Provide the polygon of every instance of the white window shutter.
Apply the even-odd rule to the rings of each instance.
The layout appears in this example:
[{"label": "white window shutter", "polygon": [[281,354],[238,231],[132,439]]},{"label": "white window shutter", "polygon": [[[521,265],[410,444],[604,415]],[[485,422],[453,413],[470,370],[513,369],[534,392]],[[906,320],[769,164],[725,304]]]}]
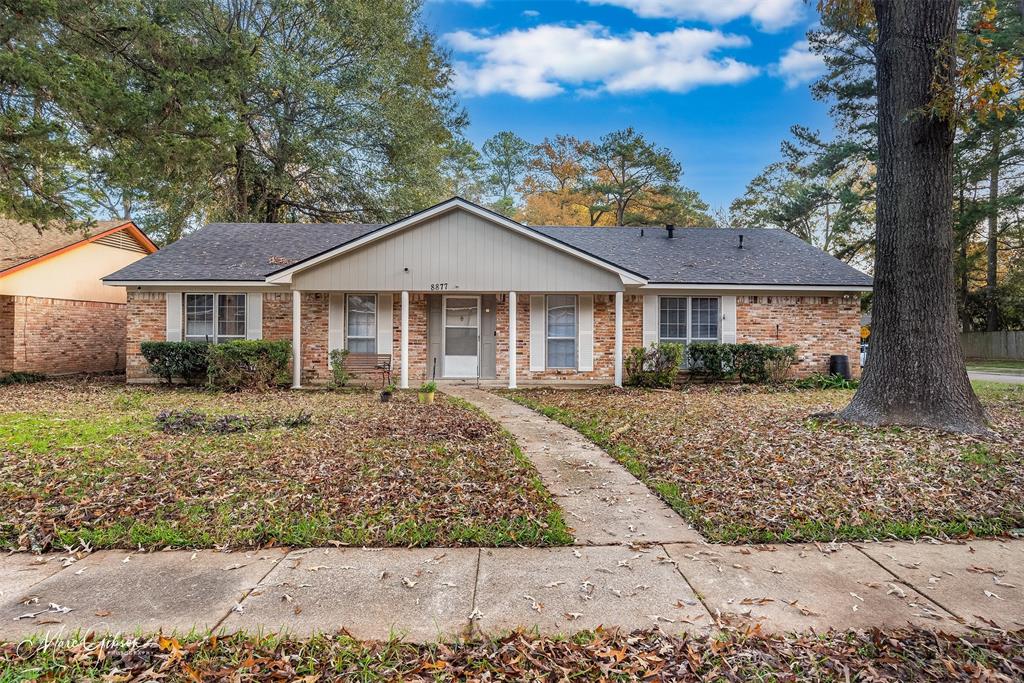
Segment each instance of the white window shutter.
[{"label": "white window shutter", "polygon": [[737,339],[736,304],[736,296],[723,296],[721,299],[722,318],[721,325],[721,339],[722,343],[736,343]]},{"label": "white window shutter", "polygon": [[345,344],[345,293],[334,292],[329,295],[328,345],[329,351],[344,349]]},{"label": "white window shutter", "polygon": [[578,316],[579,322],[578,339],[578,371],[593,371],[594,341],[594,295],[579,295],[578,300]]},{"label": "white window shutter", "polygon": [[166,341],[181,341],[183,337],[183,314],[182,310],[183,302],[183,296],[182,292],[165,292],[166,306]]},{"label": "white window shutter", "polygon": [[392,354],[393,346],[393,294],[377,294],[377,354]]},{"label": "white window shutter", "polygon": [[255,340],[262,339],[262,325],[263,293],[246,293],[246,339]]},{"label": "white window shutter", "polygon": [[530,295],[530,371],[543,371],[546,366],[545,352],[546,342],[546,327],[545,320],[546,314],[545,295]]},{"label": "white window shutter", "polygon": [[656,295],[643,295],[643,327],[642,340],[644,348],[648,348],[658,342],[659,338],[660,311],[659,302],[659,297]]}]

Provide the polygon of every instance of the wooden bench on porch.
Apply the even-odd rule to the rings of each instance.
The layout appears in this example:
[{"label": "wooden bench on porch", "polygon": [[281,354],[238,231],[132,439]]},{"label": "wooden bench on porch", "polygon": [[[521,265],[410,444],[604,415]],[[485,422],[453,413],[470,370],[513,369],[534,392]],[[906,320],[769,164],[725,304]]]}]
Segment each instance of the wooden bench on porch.
[{"label": "wooden bench on porch", "polygon": [[391,374],[391,354],[348,353],[343,364],[344,369],[354,376],[365,375],[374,375],[380,372],[382,387],[392,383]]}]

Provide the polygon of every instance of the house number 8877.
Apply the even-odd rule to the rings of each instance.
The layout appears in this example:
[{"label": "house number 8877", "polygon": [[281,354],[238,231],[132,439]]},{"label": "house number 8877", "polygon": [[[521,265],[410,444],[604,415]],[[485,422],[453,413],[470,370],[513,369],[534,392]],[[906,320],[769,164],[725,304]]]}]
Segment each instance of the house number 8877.
[{"label": "house number 8877", "polygon": [[442,283],[434,283],[430,284],[430,291],[440,291],[448,289],[448,282]]}]

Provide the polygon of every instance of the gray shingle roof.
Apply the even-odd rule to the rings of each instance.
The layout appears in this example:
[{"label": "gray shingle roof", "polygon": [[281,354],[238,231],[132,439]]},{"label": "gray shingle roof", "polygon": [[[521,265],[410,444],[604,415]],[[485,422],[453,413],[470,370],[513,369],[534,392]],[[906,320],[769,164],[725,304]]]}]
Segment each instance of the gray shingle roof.
[{"label": "gray shingle roof", "polygon": [[108,276],[103,280],[155,281],[174,280],[197,281],[261,281],[269,274],[286,266],[337,246],[379,227],[372,224],[230,223],[213,223]]},{"label": "gray shingle roof", "polygon": [[[601,228],[540,226],[532,229],[566,244],[646,277],[651,283],[840,286],[870,286],[872,278],[782,230],[767,229],[678,228],[670,240],[663,228],[645,227],[643,237],[639,228]],[[214,223],[105,278],[109,280],[154,281],[195,280],[259,281],[276,270],[334,248],[381,226],[368,224],[302,224]],[[738,249],[738,234],[744,235],[744,249]]]},{"label": "gray shingle roof", "polygon": [[[626,227],[600,228],[557,226],[537,226],[536,230],[575,247],[601,257],[626,269],[642,274],[652,283],[693,284],[738,284],[871,286],[871,278],[790,233],[775,229],[677,228],[670,240],[664,228],[655,227],[639,228]],[[743,249],[739,248],[739,235],[743,235]]]}]

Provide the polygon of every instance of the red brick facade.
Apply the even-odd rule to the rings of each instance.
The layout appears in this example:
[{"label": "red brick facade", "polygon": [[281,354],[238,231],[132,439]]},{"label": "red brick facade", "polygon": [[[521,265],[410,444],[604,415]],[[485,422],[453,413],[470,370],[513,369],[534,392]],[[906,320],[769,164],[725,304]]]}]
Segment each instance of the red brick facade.
[{"label": "red brick facade", "polygon": [[[427,376],[428,341],[427,337],[428,321],[428,302],[426,293],[410,293],[408,317],[409,335],[408,347],[409,353],[409,368],[408,373],[410,385],[424,381]],[[397,384],[399,380],[399,360],[401,356],[401,293],[395,293],[393,297],[393,312],[392,316],[393,326],[392,339],[393,343],[392,356],[393,380]]]},{"label": "red brick facade", "polygon": [[833,354],[846,354],[849,358],[853,375],[860,376],[859,349],[860,305],[858,296],[819,297],[809,296],[737,296],[736,309],[737,341],[741,343],[758,343],[782,346],[797,345],[798,362],[791,369],[791,376],[798,377],[827,372],[829,356]]},{"label": "red brick facade", "polygon": [[148,364],[141,354],[141,342],[146,341],[160,341],[166,339],[166,301],[165,294],[161,292],[148,292],[129,289],[127,293],[127,362],[126,373],[128,381],[153,381],[157,379],[148,371]]},{"label": "red brick facade", "polygon": [[[829,354],[845,353],[859,375],[859,302],[857,297],[740,297],[736,305],[737,341],[798,346],[799,361],[791,374],[799,376],[826,371]],[[530,295],[521,293],[517,298],[517,380],[522,383],[540,380],[612,382],[614,375],[614,294],[594,294],[594,339],[593,370],[585,372],[569,370],[530,371]],[[142,340],[164,340],[166,332],[166,305],[163,293],[128,291],[127,360],[129,381],[150,379],[138,348]],[[303,295],[302,356],[303,382],[316,383],[330,380],[328,330],[330,294],[306,291]],[[426,293],[409,294],[409,382],[413,387],[428,376],[428,302]],[[292,339],[292,292],[263,294],[263,339]],[[623,296],[623,355],[643,343],[643,296],[628,294]],[[499,381],[508,379],[508,294],[499,294],[496,313],[496,371]],[[393,294],[393,378],[398,382],[401,336],[401,294]],[[0,327],[0,360],[8,345]],[[0,320],[5,311],[0,298]]]},{"label": "red brick facade", "polygon": [[0,296],[0,372],[23,371],[56,375],[76,373],[121,371],[125,366],[126,304],[20,296]]}]

